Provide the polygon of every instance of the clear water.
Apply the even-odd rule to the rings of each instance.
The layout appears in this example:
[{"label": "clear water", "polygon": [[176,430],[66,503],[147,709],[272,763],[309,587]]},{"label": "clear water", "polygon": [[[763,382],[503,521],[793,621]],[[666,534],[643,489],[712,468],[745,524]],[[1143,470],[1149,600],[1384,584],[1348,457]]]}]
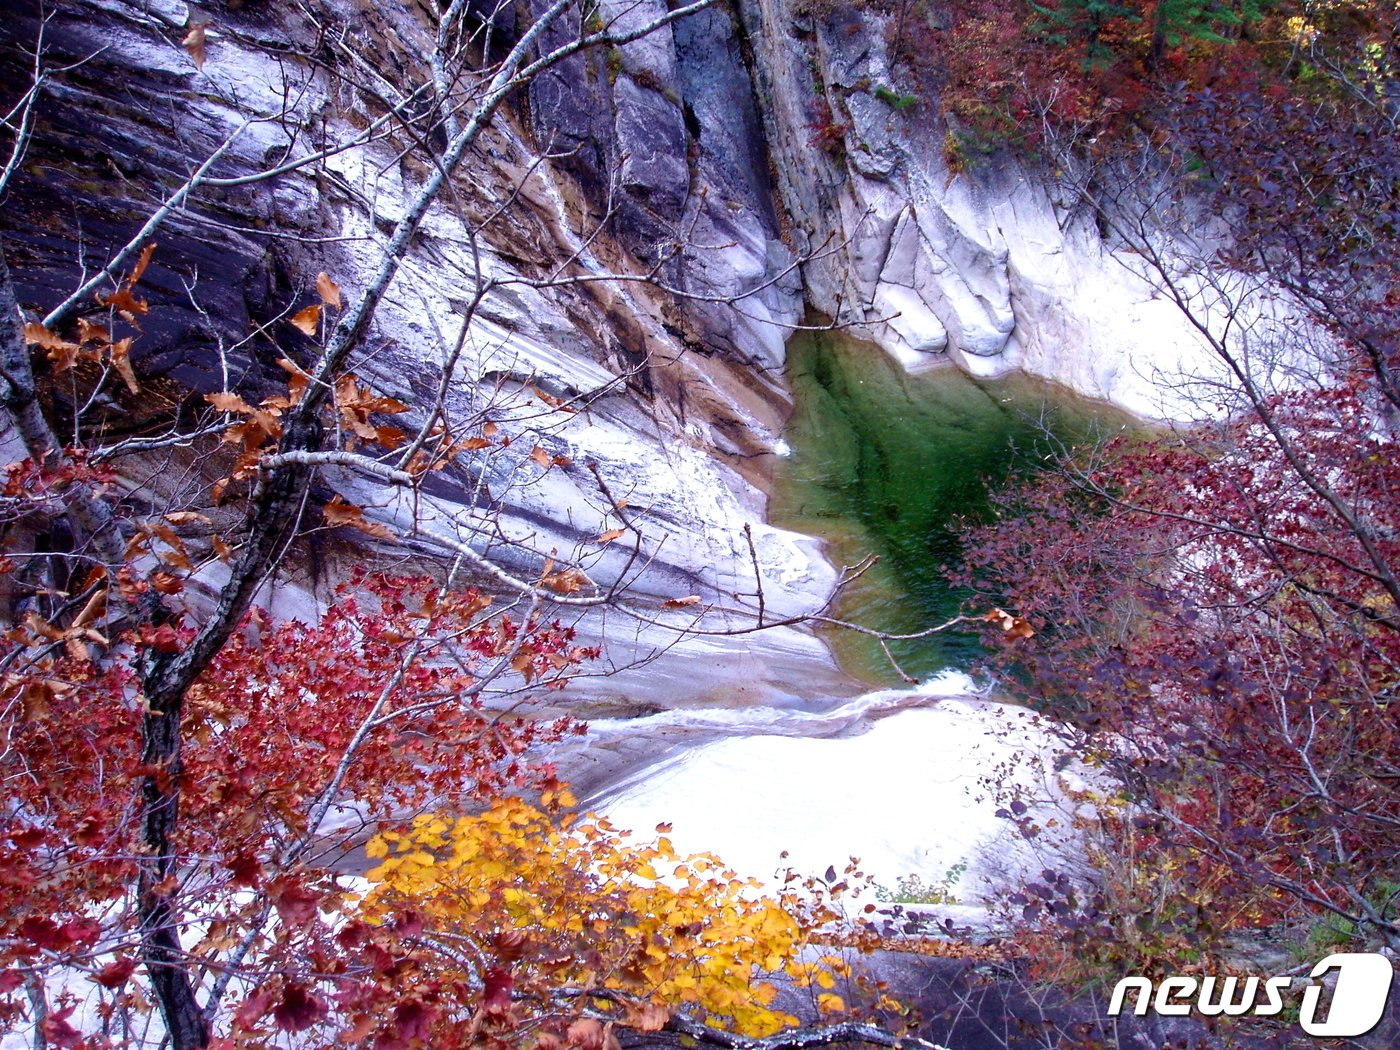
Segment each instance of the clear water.
[{"label": "clear water", "polygon": [[[769,515],[774,524],[825,537],[833,563],[851,565],[873,552],[880,563],[846,592],[836,611],[841,618],[895,633],[913,633],[957,615],[970,595],[949,586],[942,570],[960,559],[959,526],[985,518],[989,492],[1015,471],[1033,471],[1055,447],[1129,425],[1127,416],[1109,406],[1077,396],[1056,385],[1022,376],[993,381],[975,380],[952,366],[912,377],[879,348],[838,333],[801,333],[789,344],[788,379],[796,404],[785,435],[792,451],[777,470]],[[947,667],[970,667],[983,649],[976,631],[964,631],[911,642],[891,643],[891,650],[908,674],[924,679]],[[900,681],[875,642],[852,632],[833,631],[828,638],[848,671],[878,686]]]}]

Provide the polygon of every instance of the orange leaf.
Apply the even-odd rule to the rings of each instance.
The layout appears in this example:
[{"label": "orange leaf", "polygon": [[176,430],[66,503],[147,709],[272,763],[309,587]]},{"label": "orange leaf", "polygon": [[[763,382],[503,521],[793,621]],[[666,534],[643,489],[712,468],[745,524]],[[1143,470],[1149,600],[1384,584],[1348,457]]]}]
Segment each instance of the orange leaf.
[{"label": "orange leaf", "polygon": [[205,395],[205,399],[221,411],[233,412],[245,415],[252,415],[256,411],[239,396],[230,392],[218,392]]},{"label": "orange leaf", "polygon": [[315,337],[318,328],[322,307],[318,304],[313,304],[298,312],[289,319],[290,324],[309,337]]},{"label": "orange leaf", "polygon": [[608,543],[619,538],[625,534],[625,529],[615,528],[606,531],[597,537],[596,543]]},{"label": "orange leaf", "polygon": [[337,494],[331,502],[323,507],[323,515],[328,524],[335,526],[349,526],[381,539],[391,540],[395,539],[394,534],[383,524],[366,520],[360,507],[346,502]]},{"label": "orange leaf", "polygon": [[664,601],[661,606],[662,609],[676,609],[695,605],[699,603],[701,599],[698,595],[691,595],[685,597]]},{"label": "orange leaf", "polygon": [[[140,280],[149,264],[157,247],[157,242],[152,241],[146,245],[132,270],[125,280],[124,287],[129,290]],[[144,309],[138,312],[145,312]]]},{"label": "orange leaf", "polygon": [[499,427],[493,422],[488,421],[482,425],[482,435],[487,438],[495,436],[499,431]]},{"label": "orange leaf", "polygon": [[546,575],[541,582],[547,587],[557,592],[569,594],[578,592],[582,586],[590,582],[586,575],[577,569],[568,569],[560,572]]},{"label": "orange leaf", "polygon": [[466,439],[461,443],[461,447],[466,450],[476,450],[492,446],[492,442],[485,438],[481,437],[472,437]]},{"label": "orange leaf", "polygon": [[342,304],[340,286],[333,281],[326,272],[322,272],[317,275],[315,285],[323,304],[335,309],[340,309]]},{"label": "orange leaf", "polygon": [[287,358],[280,358],[276,363],[291,375],[288,384],[288,392],[291,403],[297,403],[309,383],[311,377],[306,371]]},{"label": "orange leaf", "polygon": [[552,465],[552,458],[548,452],[540,446],[536,445],[530,454],[530,458],[541,466],[547,469]]}]

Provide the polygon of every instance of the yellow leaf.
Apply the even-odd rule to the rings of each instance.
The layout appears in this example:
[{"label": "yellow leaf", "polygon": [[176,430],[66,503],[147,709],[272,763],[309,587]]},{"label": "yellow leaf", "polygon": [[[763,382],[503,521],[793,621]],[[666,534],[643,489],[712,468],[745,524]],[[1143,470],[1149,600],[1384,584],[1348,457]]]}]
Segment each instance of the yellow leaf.
[{"label": "yellow leaf", "polygon": [[846,1006],[843,999],[839,996],[831,993],[823,993],[818,996],[818,1005],[821,1010],[829,1012],[840,1012],[845,1010]]}]

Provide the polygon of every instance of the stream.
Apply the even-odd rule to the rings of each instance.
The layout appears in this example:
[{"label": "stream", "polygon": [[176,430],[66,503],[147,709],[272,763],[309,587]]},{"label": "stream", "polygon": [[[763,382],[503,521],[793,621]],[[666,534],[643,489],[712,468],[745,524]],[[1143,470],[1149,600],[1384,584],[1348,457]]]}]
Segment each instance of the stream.
[{"label": "stream", "polygon": [[[1041,800],[1041,820],[1068,825],[1065,780],[1049,728],[1027,710],[1002,702],[970,673],[983,649],[976,631],[891,645],[896,660],[922,684],[908,687],[866,635],[832,631],[825,636],[845,671],[869,690],[858,697],[805,706],[666,711],[646,718],[593,722],[589,735],[602,749],[644,739],[660,758],[593,804],[616,825],[645,834],[664,821],[678,850],[713,852],[742,874],[765,878],[787,865],[805,875],[843,869],[853,856],[889,897],[912,877],[967,906],[1046,864],[996,813],[1016,790]],[[951,366],[912,377],[876,347],[833,333],[803,333],[789,346],[788,379],[796,403],[786,437],[792,450],[775,475],[769,518],[779,526],[823,537],[831,562],[850,565],[873,552],[880,562],[843,595],[836,611],[843,619],[894,632],[912,632],[955,615],[968,595],[947,585],[939,568],[959,559],[958,525],[986,514],[988,490],[1016,472],[1033,470],[1058,442],[1070,443],[1130,423],[1121,413],[1030,377],[977,381]],[[1037,841],[1041,848],[1055,849],[1054,835]]]}]

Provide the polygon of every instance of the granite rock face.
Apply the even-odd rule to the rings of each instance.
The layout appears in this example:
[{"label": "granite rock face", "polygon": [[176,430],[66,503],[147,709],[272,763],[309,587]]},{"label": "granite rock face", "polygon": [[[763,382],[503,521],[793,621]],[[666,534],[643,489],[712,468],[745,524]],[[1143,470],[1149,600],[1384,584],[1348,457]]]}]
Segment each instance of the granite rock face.
[{"label": "granite rock face", "polygon": [[1148,417],[1192,417],[1195,409],[1171,389],[1180,374],[1208,371],[1211,364],[1198,336],[1174,304],[1158,293],[1138,255],[1103,238],[1091,212],[1050,172],[1025,167],[1003,153],[949,159],[948,129],[938,114],[936,86],[890,61],[891,16],[869,9],[777,0],[740,0],[780,191],[795,226],[794,245],[815,257],[803,268],[809,304],[879,344],[913,372],[951,362],[976,375],[991,376],[1024,369]]},{"label": "granite rock face", "polygon": [[[554,551],[590,550],[589,573],[603,585],[624,575],[642,602],[696,594],[728,625],[750,624],[758,590],[772,618],[807,613],[825,602],[836,576],[815,542],[765,524],[765,487],[789,403],[782,375],[786,337],[812,307],[873,339],[913,370],[951,361],[981,376],[1023,367],[1148,415],[1165,415],[1153,373],[1195,353],[1184,324],[1047,179],[1004,160],[950,173],[934,100],[895,107],[882,15],[848,7],[814,18],[786,0],[744,0],[710,8],[633,43],[577,53],[535,79],[493,120],[421,226],[353,367],[376,390],[416,407],[431,402],[442,362],[463,346],[445,406],[458,419],[487,408],[516,442],[504,453],[463,459],[411,498],[366,511],[401,535],[410,516],[525,573]],[[40,317],[113,254],[216,151],[215,179],[170,210],[139,292],[152,302],[132,351],[143,383],[139,396],[118,388],[88,417],[111,433],[148,434],[195,419],[216,389],[260,397],[286,384],[278,359],[308,361],[315,348],[286,318],[314,300],[314,275],[328,272],[353,302],[381,263],[386,235],[426,179],[451,125],[425,102],[437,14],[412,1],[321,0],[312,10],[250,1],[196,7],[174,0],[66,0],[52,5],[16,4],[0,30],[0,103],[9,109],[32,82],[36,44],[44,53],[33,135],[0,212],[0,236],[24,306]],[[738,638],[688,637],[659,663],[583,685],[598,701],[659,704],[790,700],[851,691],[813,636],[787,628]],[[671,628],[586,617],[584,636],[608,637],[618,665],[676,638]],[[469,6],[487,55],[511,46],[532,14],[528,3]],[[593,549],[610,521],[604,489],[628,500],[644,542],[644,573],[620,546]],[[593,17],[639,26],[666,10],[660,0],[606,2]],[[328,475],[317,497],[369,502],[377,490],[349,473]],[[576,17],[543,38],[546,46],[595,28]],[[316,159],[267,181],[243,178],[308,155]],[[201,24],[207,41],[201,66],[182,42]],[[565,417],[541,409],[547,397],[587,409]],[[158,503],[159,485],[133,481],[133,493]],[[537,447],[559,462],[542,472],[530,460]],[[427,558],[431,545],[407,541],[398,551]],[[306,595],[324,594],[324,580],[307,579]]]},{"label": "granite rock face", "polygon": [[[646,572],[636,573],[622,549],[595,551],[588,571],[600,584],[625,571],[640,602],[696,594],[722,611],[750,606],[758,572],[770,616],[799,614],[824,602],[834,577],[814,541],[766,526],[764,483],[788,404],[780,376],[786,335],[804,309],[792,253],[782,244],[767,169],[767,149],[732,18],[718,10],[625,46],[580,54],[531,84],[496,120],[426,218],[353,366],[376,390],[417,407],[428,402],[479,283],[494,287],[474,309],[447,408],[460,416],[489,406],[516,444],[495,457],[465,457],[411,499],[368,511],[398,533],[411,514],[453,539],[483,548],[492,527],[517,544],[494,544],[508,568],[537,573],[548,552],[588,548],[609,524],[602,486],[628,500],[645,543]],[[201,188],[167,217],[139,291],[152,304],[133,350],[143,392],[114,391],[103,425],[146,434],[205,410],[204,395],[227,387],[257,398],[286,384],[278,358],[306,361],[315,348],[285,318],[312,301],[315,274],[330,273],[351,302],[380,264],[385,235],[424,181],[447,129],[407,95],[425,83],[435,27],[420,6],[326,0],[316,25],[288,6],[251,3],[210,6],[95,0],[54,5],[41,34],[46,74],[34,113],[34,136],[0,215],[0,233],[22,303],[39,318],[124,243],[196,167],[222,147],[213,185]],[[593,696],[664,703],[822,692],[839,680],[823,647],[806,633],[783,629],[744,640],[689,640],[646,671],[593,680]],[[33,51],[41,36],[39,5],[18,5],[1,30],[0,72],[7,109],[32,82]],[[675,640],[674,631],[584,618],[583,637],[622,634],[609,653],[618,665]],[[317,496],[367,500],[374,488],[346,472]],[[318,151],[324,157],[272,180],[238,183],[239,178]],[[182,45],[191,25],[208,22],[202,68]],[[498,15],[491,46],[507,46],[524,19]],[[617,4],[619,19],[647,20],[665,8]],[[583,281],[548,287],[548,278],[570,259]],[[549,414],[540,397],[563,399],[587,411]],[[590,279],[606,273],[651,274],[656,283]],[[536,446],[561,461],[543,472],[528,459]],[[405,121],[379,123],[387,106],[404,100]]]}]

